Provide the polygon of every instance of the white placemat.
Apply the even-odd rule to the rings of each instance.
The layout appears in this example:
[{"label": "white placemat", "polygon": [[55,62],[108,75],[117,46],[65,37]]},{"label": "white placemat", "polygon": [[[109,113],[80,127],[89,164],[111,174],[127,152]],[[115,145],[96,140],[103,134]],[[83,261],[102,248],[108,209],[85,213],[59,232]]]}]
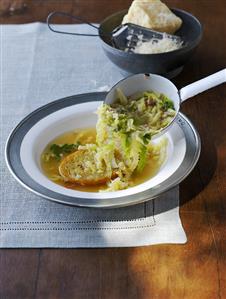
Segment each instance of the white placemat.
[{"label": "white placemat", "polygon": [[[124,208],[108,210],[76,208],[57,204],[38,197],[20,186],[9,173],[4,161],[3,155],[6,138],[15,125],[26,115],[40,106],[56,99],[80,93],[106,90],[123,77],[120,72],[105,56],[101,48],[100,39],[92,37],[79,37],[55,34],[49,31],[45,24],[35,23],[23,25],[2,25],[0,29],[1,57],[1,157],[0,161],[1,165],[0,238],[0,247],[54,247],[59,248],[94,247],[123,247],[148,245],[162,243],[186,243],[186,236],[179,217],[179,188],[177,187],[156,199],[140,205]],[[85,25],[61,25],[61,29],[65,30],[69,29],[81,32],[93,31]]]}]

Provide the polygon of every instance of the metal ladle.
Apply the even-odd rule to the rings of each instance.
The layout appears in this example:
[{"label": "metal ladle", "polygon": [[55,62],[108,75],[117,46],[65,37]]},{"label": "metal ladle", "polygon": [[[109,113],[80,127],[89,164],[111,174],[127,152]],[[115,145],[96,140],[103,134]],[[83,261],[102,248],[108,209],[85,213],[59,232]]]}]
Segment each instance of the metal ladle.
[{"label": "metal ladle", "polygon": [[173,123],[176,119],[180,109],[180,105],[186,100],[190,98],[211,88],[226,82],[226,67],[225,69],[204,78],[188,85],[179,90],[177,88],[171,81],[159,75],[151,74],[139,74],[133,75],[121,80],[115,85],[111,89],[108,93],[105,99],[105,103],[109,105],[114,104],[118,97],[117,93],[117,89],[120,89],[127,97],[136,94],[146,91],[152,90],[158,93],[163,93],[173,101],[176,113],[172,121],[157,134],[153,137],[157,137],[164,133]]}]

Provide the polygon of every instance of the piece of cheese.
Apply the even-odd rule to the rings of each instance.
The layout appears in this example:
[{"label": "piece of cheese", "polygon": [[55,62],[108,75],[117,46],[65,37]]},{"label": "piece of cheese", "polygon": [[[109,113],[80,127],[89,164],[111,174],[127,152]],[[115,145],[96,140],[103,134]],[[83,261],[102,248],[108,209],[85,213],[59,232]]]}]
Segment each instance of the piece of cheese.
[{"label": "piece of cheese", "polygon": [[182,24],[182,20],[173,13],[171,11],[166,5],[159,0],[134,0],[132,4],[129,9],[128,14],[125,15],[123,19],[122,24],[131,23],[148,28],[156,31],[170,33],[168,34],[173,34],[180,28]]}]

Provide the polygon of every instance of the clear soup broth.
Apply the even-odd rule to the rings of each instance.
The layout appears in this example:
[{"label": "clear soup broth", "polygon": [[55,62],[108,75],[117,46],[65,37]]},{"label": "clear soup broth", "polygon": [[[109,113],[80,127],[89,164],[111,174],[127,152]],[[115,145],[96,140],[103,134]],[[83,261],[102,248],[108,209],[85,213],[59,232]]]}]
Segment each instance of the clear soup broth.
[{"label": "clear soup broth", "polygon": [[[87,128],[85,129],[79,129],[65,133],[59,136],[50,142],[45,149],[42,154],[41,159],[41,166],[44,173],[51,181],[64,187],[80,191],[87,192],[97,192],[107,189],[107,184],[92,186],[82,186],[77,184],[64,181],[60,175],[58,170],[61,160],[52,158],[48,160],[45,158],[47,153],[48,153],[52,144],[62,145],[65,144],[73,144],[78,142],[83,145],[90,143],[95,143],[96,139],[96,128]],[[134,173],[131,177],[130,182],[130,186],[135,186],[144,182],[156,175],[160,168],[162,164],[162,158],[155,156],[150,156],[145,167],[141,173]],[[64,155],[65,158],[68,155]]]}]

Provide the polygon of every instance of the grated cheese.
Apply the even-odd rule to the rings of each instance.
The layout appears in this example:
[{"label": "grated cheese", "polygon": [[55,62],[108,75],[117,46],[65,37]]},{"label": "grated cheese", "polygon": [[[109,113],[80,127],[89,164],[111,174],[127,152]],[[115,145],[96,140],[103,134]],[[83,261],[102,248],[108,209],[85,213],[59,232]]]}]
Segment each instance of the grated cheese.
[{"label": "grated cheese", "polygon": [[138,42],[134,48],[130,49],[133,53],[142,54],[152,54],[169,52],[175,50],[176,50],[182,47],[183,42],[178,42],[178,40],[173,39],[170,37],[165,33],[163,35],[163,39],[159,39],[153,38],[148,41],[144,41],[142,40],[142,36],[139,36]]}]

